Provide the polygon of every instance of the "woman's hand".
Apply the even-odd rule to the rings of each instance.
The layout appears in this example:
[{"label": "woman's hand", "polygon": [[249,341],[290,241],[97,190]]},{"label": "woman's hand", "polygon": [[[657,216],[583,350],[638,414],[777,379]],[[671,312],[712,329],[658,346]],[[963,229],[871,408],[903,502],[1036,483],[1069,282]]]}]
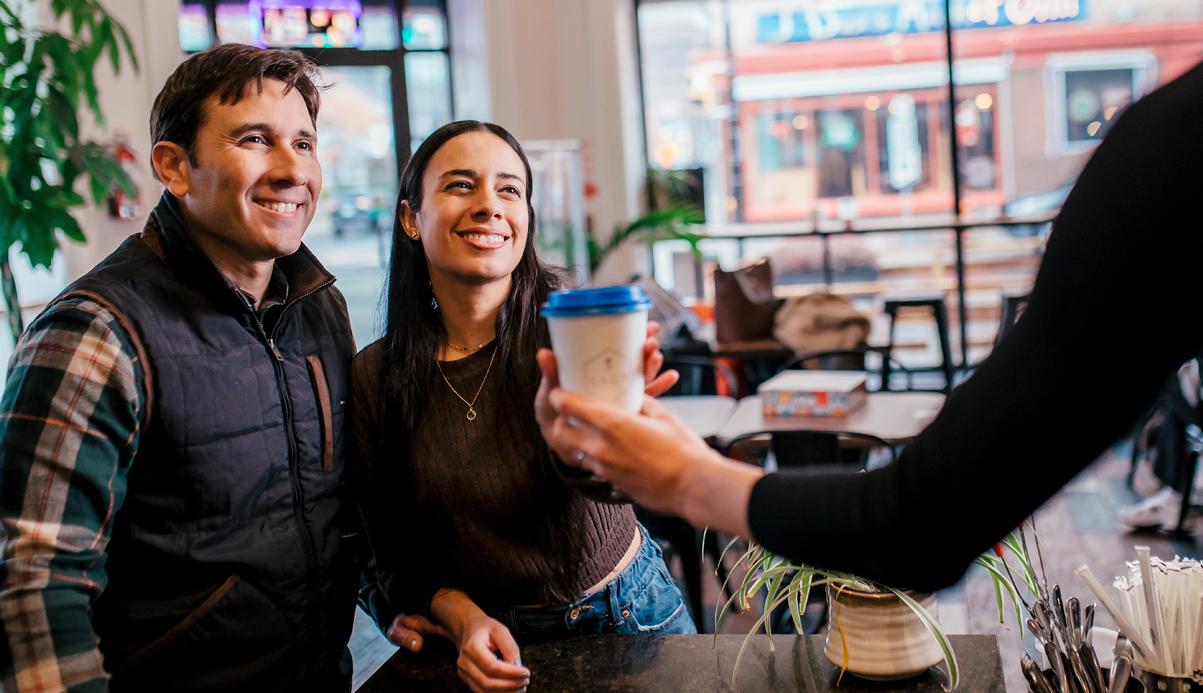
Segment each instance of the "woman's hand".
[{"label": "woman's hand", "polygon": [[[648,322],[647,339],[643,346],[643,356],[645,387],[645,394],[656,398],[670,389],[679,380],[679,373],[672,369],[659,373],[665,359],[659,348],[659,342],[654,338],[661,328],[656,322]],[[545,439],[550,445],[549,428],[554,422],[557,413],[549,406],[547,396],[553,388],[559,388],[558,367],[554,353],[548,349],[540,349],[537,357],[543,376],[535,400],[535,414]],[[579,464],[572,455],[575,451],[558,449],[552,444],[552,448],[563,461],[570,464]]]},{"label": "woman's hand", "polygon": [[436,635],[450,639],[454,638],[448,630],[421,615],[409,615],[401,614],[394,619],[387,632],[387,639],[395,645],[416,653],[421,650],[424,644],[424,636]]},{"label": "woman's hand", "polygon": [[474,693],[520,691],[526,691],[530,675],[529,670],[521,665],[519,649],[508,629],[500,622],[483,614],[479,617],[468,620],[462,626],[463,632],[457,644],[460,654],[457,663],[459,676]]},{"label": "woman's hand", "polygon": [[[644,376],[645,382],[645,394],[652,397],[658,397],[672,387],[679,379],[679,372],[670,369],[661,374],[660,370],[664,363],[664,358],[659,348],[660,344],[655,337],[661,328],[657,322],[648,322],[647,339],[644,344],[643,349]],[[556,378],[558,387],[558,369]]]},{"label": "woman's hand", "polygon": [[465,594],[456,590],[440,589],[431,603],[432,614],[451,631],[459,653],[457,664],[459,677],[475,693],[519,693],[526,690],[531,672],[522,666],[518,645],[506,627],[486,614]]},{"label": "woman's hand", "polygon": [[[682,422],[649,397],[645,397],[640,416],[629,415],[616,407],[555,388],[546,393],[546,405],[557,413],[544,427],[544,436],[553,449],[606,480],[641,504],[654,510],[679,515],[696,525],[708,525],[717,530],[751,538],[747,523],[747,506],[752,487],[763,474],[759,468],[726,459],[712,449]],[[548,367],[554,365],[540,353],[540,364],[547,380]]]}]

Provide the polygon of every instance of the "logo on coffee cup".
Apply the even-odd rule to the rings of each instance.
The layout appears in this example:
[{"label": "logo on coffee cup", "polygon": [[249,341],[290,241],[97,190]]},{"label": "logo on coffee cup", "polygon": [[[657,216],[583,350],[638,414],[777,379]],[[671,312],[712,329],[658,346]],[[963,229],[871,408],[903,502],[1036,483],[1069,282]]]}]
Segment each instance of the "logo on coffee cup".
[{"label": "logo on coffee cup", "polygon": [[621,400],[627,390],[630,380],[630,375],[625,361],[621,353],[613,350],[605,350],[584,364],[585,377],[588,390],[595,396],[605,400],[616,401]]}]

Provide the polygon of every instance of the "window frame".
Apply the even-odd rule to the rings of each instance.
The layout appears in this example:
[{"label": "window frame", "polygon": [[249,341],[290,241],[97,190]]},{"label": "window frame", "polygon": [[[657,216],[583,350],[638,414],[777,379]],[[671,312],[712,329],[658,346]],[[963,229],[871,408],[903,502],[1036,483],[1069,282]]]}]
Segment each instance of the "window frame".
[{"label": "window frame", "polygon": [[1051,53],[1044,64],[1045,104],[1045,153],[1051,158],[1076,155],[1093,150],[1101,140],[1070,140],[1066,123],[1066,74],[1072,72],[1131,69],[1133,77],[1132,92],[1132,104],[1155,89],[1158,66],[1156,56],[1152,51],[1141,49],[1122,49],[1107,51],[1088,51],[1069,53]]},{"label": "window frame", "polygon": [[[408,92],[405,74],[405,56],[409,53],[443,53],[448,67],[448,98],[453,120],[455,112],[454,74],[452,56],[453,41],[446,0],[434,0],[434,4],[440,9],[445,23],[446,45],[439,49],[406,49],[403,38],[403,16],[409,4],[406,0],[393,0],[397,48],[384,50],[365,50],[353,47],[331,48],[295,47],[290,49],[301,52],[322,67],[369,66],[389,67],[394,130],[394,143],[398,174],[403,169],[410,155],[411,135]],[[209,23],[210,46],[220,45],[216,27],[216,7],[221,4],[238,4],[220,0],[190,0],[186,3],[205,7]],[[422,7],[432,7],[432,0],[424,0]]]}]

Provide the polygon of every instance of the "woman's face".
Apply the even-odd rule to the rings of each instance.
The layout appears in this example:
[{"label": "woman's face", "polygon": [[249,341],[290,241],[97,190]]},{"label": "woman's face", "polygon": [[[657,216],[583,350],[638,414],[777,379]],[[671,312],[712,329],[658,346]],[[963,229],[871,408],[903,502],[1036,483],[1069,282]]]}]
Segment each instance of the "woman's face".
[{"label": "woman's face", "polygon": [[445,281],[473,284],[507,281],[521,258],[526,241],[529,221],[525,169],[519,156],[505,141],[490,132],[467,132],[446,142],[432,157],[423,176],[423,196],[420,210],[416,213],[403,203],[402,223],[405,231],[412,239],[417,233],[425,251],[432,282],[439,286]]}]

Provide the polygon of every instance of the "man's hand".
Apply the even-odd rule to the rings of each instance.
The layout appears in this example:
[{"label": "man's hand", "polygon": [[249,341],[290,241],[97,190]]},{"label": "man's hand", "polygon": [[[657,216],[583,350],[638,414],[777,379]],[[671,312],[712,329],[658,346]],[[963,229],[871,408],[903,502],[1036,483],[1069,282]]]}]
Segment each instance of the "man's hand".
[{"label": "man's hand", "polygon": [[401,614],[394,619],[387,632],[387,637],[393,644],[413,652],[417,652],[421,650],[424,644],[424,636],[435,635],[453,640],[452,634],[446,629],[421,615],[409,615]]},{"label": "man's hand", "polygon": [[[752,487],[763,474],[759,468],[726,459],[713,450],[682,422],[649,397],[645,397],[640,416],[630,415],[616,407],[555,388],[547,392],[547,404],[557,415],[543,426],[545,439],[562,457],[566,452],[573,461],[606,480],[644,506],[657,511],[679,515],[696,525],[708,525],[718,530],[750,538],[747,522],[747,505]],[[548,362],[540,358],[546,377]]]},{"label": "man's hand", "polygon": [[[548,349],[541,349],[536,356],[543,375],[535,400],[535,414],[545,439],[563,462],[580,465],[573,455],[575,451],[558,449],[552,444],[549,435],[549,427],[555,420],[556,414],[548,402],[547,396],[553,388],[559,388],[558,367],[554,353]],[[665,359],[659,349],[659,342],[654,338],[661,328],[657,323],[649,321],[646,340],[643,346],[643,354],[645,394],[652,397],[657,397],[670,389],[679,380],[679,373],[672,369],[659,373]]]}]

